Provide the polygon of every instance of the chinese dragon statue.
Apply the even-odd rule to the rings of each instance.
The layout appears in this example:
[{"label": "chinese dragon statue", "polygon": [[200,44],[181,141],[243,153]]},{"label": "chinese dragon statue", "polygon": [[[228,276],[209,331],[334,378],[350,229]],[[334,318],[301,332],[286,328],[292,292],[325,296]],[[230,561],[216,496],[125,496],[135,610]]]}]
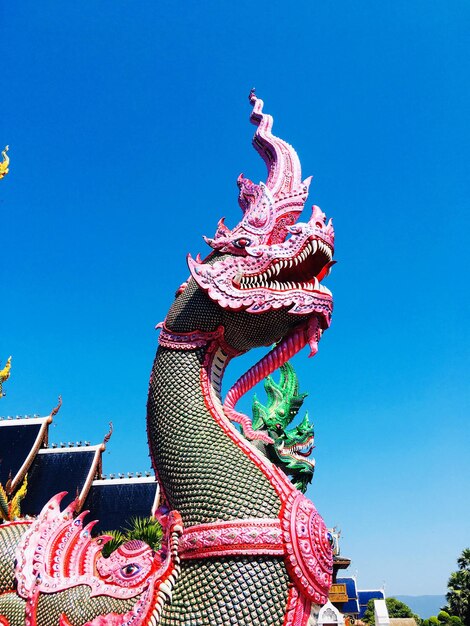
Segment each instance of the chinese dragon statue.
[{"label": "chinese dragon statue", "polygon": [[[331,537],[313,504],[302,493],[311,479],[314,465],[306,460],[313,446],[313,429],[306,416],[298,427],[289,427],[304,400],[288,360],[308,344],[314,356],[323,331],[331,325],[332,294],[322,283],[333,263],[334,235],[332,223],[316,205],[308,222],[297,221],[307,199],[310,178],[302,181],[300,163],[294,148],[272,134],[272,117],[263,112],[263,102],[251,91],[251,121],[256,127],[253,144],[267,165],[267,181],[258,185],[241,175],[238,179],[241,222],[230,230],[221,219],[214,238],[205,238],[212,250],[205,259],[188,257],[190,277],[180,288],[160,330],[159,345],[150,379],[147,412],[147,429],[151,458],[161,489],[161,505],[157,514],[164,532],[160,548],[136,539],[126,542],[105,557],[102,548],[111,537],[92,535],[93,522],[84,525],[85,513],[74,515],[74,504],[60,510],[61,493],[53,497],[36,519],[7,521],[0,528],[0,626],[253,626],[305,626],[315,624],[319,607],[327,602],[332,576]],[[231,387],[223,401],[221,394],[222,376],[230,360],[261,345],[272,349]],[[239,398],[265,379],[268,406],[254,402],[252,421],[237,409]],[[280,368],[279,384],[269,376]]]}]

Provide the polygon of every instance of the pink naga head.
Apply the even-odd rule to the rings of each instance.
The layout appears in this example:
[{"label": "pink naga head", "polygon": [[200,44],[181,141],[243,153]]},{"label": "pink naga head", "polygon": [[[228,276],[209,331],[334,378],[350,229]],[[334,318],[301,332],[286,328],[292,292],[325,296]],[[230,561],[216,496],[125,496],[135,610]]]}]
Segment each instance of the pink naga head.
[{"label": "pink naga head", "polygon": [[225,309],[240,310],[257,313],[285,307],[292,313],[300,315],[316,314],[323,322],[322,327],[329,326],[332,309],[332,294],[321,282],[333,265],[334,233],[332,221],[326,221],[326,215],[315,205],[308,222],[297,222],[306,202],[311,178],[302,181],[300,162],[292,146],[272,134],[273,118],[263,112],[263,103],[252,90],[249,97],[253,108],[250,119],[257,128],[252,143],[267,165],[268,175],[265,183],[256,184],[241,174],[238,179],[239,201],[243,216],[239,224],[230,230],[221,219],[214,238],[205,238],[206,242],[216,251],[206,262],[188,257],[190,271],[197,284],[208,293],[209,297]]}]

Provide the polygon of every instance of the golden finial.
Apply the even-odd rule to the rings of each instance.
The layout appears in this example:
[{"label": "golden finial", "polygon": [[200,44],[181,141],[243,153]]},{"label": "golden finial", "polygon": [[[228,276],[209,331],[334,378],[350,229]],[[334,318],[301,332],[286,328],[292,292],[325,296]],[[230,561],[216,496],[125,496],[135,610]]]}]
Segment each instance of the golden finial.
[{"label": "golden finial", "polygon": [[0,398],[4,396],[5,395],[2,389],[3,382],[4,382],[8,379],[10,375],[11,363],[11,355],[8,359],[6,364],[4,368],[0,370]]},{"label": "golden finial", "polygon": [[2,152],[3,160],[0,164],[0,179],[2,179],[9,171],[9,164],[10,160],[7,154],[9,148],[8,144]]},{"label": "golden finial", "polygon": [[9,480],[10,485],[6,484],[5,489],[0,483],[0,520],[13,521],[21,517],[21,502],[24,498],[27,492],[27,487],[28,485],[27,478],[26,474],[21,487],[13,497],[11,493],[11,480]]}]

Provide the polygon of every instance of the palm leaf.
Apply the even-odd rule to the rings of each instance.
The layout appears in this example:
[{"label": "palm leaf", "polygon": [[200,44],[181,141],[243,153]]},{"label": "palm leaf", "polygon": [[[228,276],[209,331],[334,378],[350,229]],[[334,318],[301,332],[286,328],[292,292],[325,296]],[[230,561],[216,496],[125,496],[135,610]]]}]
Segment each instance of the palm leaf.
[{"label": "palm leaf", "polygon": [[123,531],[115,530],[108,531],[102,534],[110,535],[114,538],[107,542],[103,547],[102,553],[105,558],[108,558],[112,552],[119,548],[124,543],[131,540],[140,540],[148,544],[152,550],[157,551],[161,546],[163,534],[163,530],[160,524],[155,518],[151,517],[142,518],[138,517],[134,517],[129,521],[129,525]]}]

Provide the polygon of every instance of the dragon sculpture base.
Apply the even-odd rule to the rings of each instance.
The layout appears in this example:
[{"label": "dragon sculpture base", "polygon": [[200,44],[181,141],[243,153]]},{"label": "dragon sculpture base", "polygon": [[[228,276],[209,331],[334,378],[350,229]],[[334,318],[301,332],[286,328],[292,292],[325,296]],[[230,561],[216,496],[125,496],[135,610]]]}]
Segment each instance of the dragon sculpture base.
[{"label": "dragon sculpture base", "polygon": [[[215,237],[205,239],[213,250],[206,259],[187,257],[191,277],[178,291],[174,303],[160,327],[159,345],[150,380],[147,413],[147,430],[151,456],[162,494],[162,507],[158,514],[165,532],[160,550],[138,540],[128,541],[105,557],[101,551],[110,537],[92,537],[93,523],[83,526],[84,514],[74,516],[73,505],[60,511],[60,494],[54,497],[34,522],[8,522],[0,527],[0,624],[11,626],[253,626],[305,626],[315,624],[319,607],[327,601],[332,575],[332,540],[319,513],[302,492],[313,475],[313,464],[305,459],[313,446],[313,429],[306,417],[298,427],[288,429],[303,400],[286,362],[308,343],[313,356],[322,333],[331,323],[332,295],[322,283],[333,263],[334,230],[320,209],[314,206],[309,222],[297,222],[307,198],[310,179],[302,181],[300,163],[293,147],[271,133],[273,118],[263,112],[263,102],[251,92],[251,121],[257,126],[253,144],[269,168],[266,183],[255,184],[241,174],[238,181],[242,220],[232,231],[220,220]],[[235,383],[223,402],[221,396],[222,377],[230,360],[258,346],[275,347]],[[235,408],[239,398],[265,378],[268,408],[255,401],[253,422]],[[280,367],[282,377],[278,385],[269,376]]]}]

